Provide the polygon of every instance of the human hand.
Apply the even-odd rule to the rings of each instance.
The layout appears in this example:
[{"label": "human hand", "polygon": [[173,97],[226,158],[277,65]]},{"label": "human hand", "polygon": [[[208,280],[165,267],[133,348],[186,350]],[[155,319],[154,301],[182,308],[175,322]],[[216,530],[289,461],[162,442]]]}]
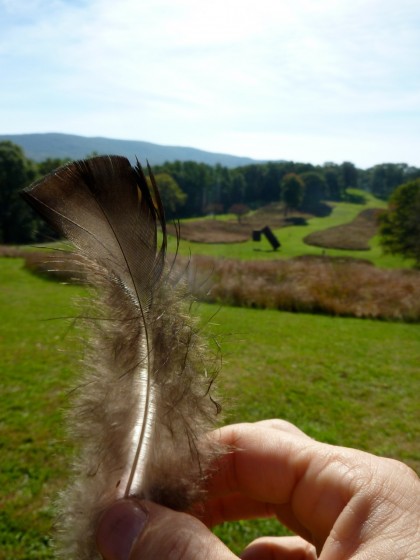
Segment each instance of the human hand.
[{"label": "human hand", "polygon": [[378,457],[359,451],[316,442],[292,425],[277,419],[251,424],[241,424],[224,427],[217,433],[222,443],[232,447],[233,451],[221,457],[209,485],[207,499],[201,511],[201,521],[190,515],[173,511],[153,503],[122,500],[110,507],[102,517],[97,530],[97,545],[105,560],[171,559],[176,560],[233,560],[238,558],[207,528],[225,521],[266,517],[275,517],[302,537],[267,537],[253,541],[240,557],[247,560],[266,559],[311,560],[316,558],[315,547],[321,560],[357,559],[406,560],[419,558],[420,481],[413,471],[400,462]]}]

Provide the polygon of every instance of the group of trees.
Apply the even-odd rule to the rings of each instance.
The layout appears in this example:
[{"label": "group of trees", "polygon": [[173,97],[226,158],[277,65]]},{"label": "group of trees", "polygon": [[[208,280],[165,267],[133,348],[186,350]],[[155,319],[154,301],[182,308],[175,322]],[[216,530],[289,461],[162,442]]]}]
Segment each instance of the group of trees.
[{"label": "group of trees", "polygon": [[21,244],[28,243],[38,240],[45,240],[45,235],[53,235],[41,219],[37,218],[27,204],[20,197],[20,191],[34,181],[64,163],[64,160],[56,159],[48,159],[38,164],[26,158],[21,148],[9,141],[2,141],[0,145],[0,243],[7,244]]},{"label": "group of trees", "polygon": [[364,171],[359,171],[359,187],[373,194],[377,197],[384,200],[388,200],[396,188],[403,184],[414,180],[420,177],[420,169],[403,163],[395,164],[386,163],[377,165]]},{"label": "group of trees", "polygon": [[280,186],[287,175],[293,174],[302,179],[304,186],[303,192],[297,197],[302,208],[306,210],[315,210],[321,200],[332,200],[339,201],[346,198],[348,189],[354,187],[370,192],[385,201],[399,185],[420,177],[420,169],[403,164],[380,164],[366,170],[358,169],[351,161],[338,164],[328,162],[321,166],[288,161],[272,162],[253,164],[231,169],[218,165],[212,167],[203,163],[175,161],[154,167],[154,173],[168,173],[186,195],[185,204],[177,209],[179,217],[199,216],[208,213],[226,212],[233,204],[241,204],[254,208],[279,200],[280,195],[284,200],[284,195],[279,193]]},{"label": "group of trees", "polygon": [[278,201],[281,195],[280,186],[284,178],[291,173],[297,175],[304,181],[305,187],[302,200],[302,208],[307,210],[316,209],[322,199],[343,200],[347,188],[358,186],[358,171],[352,163],[346,162],[340,165],[329,163],[322,166],[292,162],[272,162],[248,165],[232,169],[217,165],[213,167],[201,163],[176,161],[153,167],[156,174],[165,173],[171,176],[186,195],[185,203],[177,209],[179,218],[197,216],[209,213],[225,213],[234,205],[244,205],[250,208],[256,208],[274,201]]},{"label": "group of trees", "polygon": [[[398,230],[419,243],[420,199],[410,204],[420,184],[420,169],[403,164],[381,164],[366,170],[357,169],[350,161],[341,164],[327,163],[321,166],[287,161],[253,164],[231,169],[220,165],[210,166],[202,163],[177,161],[155,166],[153,171],[161,193],[168,219],[175,217],[181,218],[221,213],[238,209],[256,208],[271,202],[283,200],[285,213],[296,209],[319,214],[325,206],[322,201],[329,200],[339,201],[348,198],[348,188],[357,187],[368,191],[385,200],[391,196],[390,209],[382,225],[384,246],[387,250],[402,252],[402,245],[392,241],[392,231]],[[20,147],[10,142],[0,142],[0,243],[27,243],[43,240],[51,234],[43,223],[20,198],[18,191],[67,161],[49,158],[39,163],[28,160]],[[405,223],[412,225],[405,229],[401,226],[403,221],[400,214],[410,210],[414,217]],[[406,190],[396,188],[405,183],[412,185]],[[409,257],[414,254],[411,248]]]}]

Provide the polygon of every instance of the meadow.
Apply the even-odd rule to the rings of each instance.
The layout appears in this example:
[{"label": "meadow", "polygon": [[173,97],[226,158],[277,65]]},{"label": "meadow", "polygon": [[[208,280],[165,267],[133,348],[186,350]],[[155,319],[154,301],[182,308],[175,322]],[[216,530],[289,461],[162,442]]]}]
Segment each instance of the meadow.
[{"label": "meadow", "polygon": [[188,267],[191,288],[200,300],[234,306],[272,309],[310,313],[319,313],[339,316],[420,322],[420,271],[393,269],[384,269],[375,267],[368,261],[319,256],[303,256],[288,260],[266,261],[243,261],[236,259],[219,259],[201,256],[193,256],[188,261],[184,261],[184,267]]},{"label": "meadow", "polygon": [[[250,422],[271,417],[281,417],[295,423],[310,435],[323,441],[362,449],[403,460],[420,473],[418,396],[420,392],[420,325],[256,309],[237,308],[201,303],[194,307],[202,322],[204,330],[221,344],[223,360],[218,384],[224,407],[224,422]],[[50,536],[54,512],[53,497],[65,484],[72,449],[65,438],[63,419],[70,389],[76,385],[83,345],[75,318],[77,314],[75,301],[86,294],[82,286],[65,285],[33,275],[23,268],[23,259],[0,258],[0,369],[1,373],[0,410],[0,560],[48,559],[53,557]],[[215,531],[237,552],[249,541],[262,534],[283,534],[285,530],[272,520],[226,524]],[[300,242],[295,238],[295,251]]]},{"label": "meadow", "polygon": [[[420,271],[409,270],[413,263],[397,255],[383,254],[378,237],[378,216],[384,209],[385,203],[368,193],[352,189],[350,195],[359,202],[328,202],[331,212],[322,218],[300,213],[285,215],[281,203],[273,203],[249,213],[239,221],[232,215],[185,220],[181,225],[178,238],[173,234],[168,237],[169,252],[178,251],[178,264],[188,270],[190,287],[200,300],[228,305],[302,312],[392,320],[420,321]],[[70,254],[61,252],[57,254],[33,250],[25,255],[27,268],[43,274],[54,274],[62,279],[73,280],[75,267]],[[260,230],[268,224],[282,243],[280,250],[273,251],[264,235],[258,243],[251,240],[253,231]],[[168,232],[175,234],[177,229],[169,223]]]},{"label": "meadow", "polygon": [[[367,259],[377,266],[384,268],[409,268],[414,264],[398,255],[383,254],[378,235],[374,235],[369,241],[369,249],[357,250],[327,249],[306,243],[304,239],[314,234],[353,222],[362,211],[373,209],[382,209],[386,208],[386,203],[370,194],[356,189],[349,189],[349,193],[357,197],[363,197],[365,203],[341,202],[328,203],[332,206],[332,213],[325,217],[309,217],[304,225],[292,225],[285,227],[276,227],[276,213],[273,223],[268,223],[281,243],[280,250],[274,251],[268,241],[264,238],[259,242],[253,242],[248,234],[248,241],[233,243],[217,243],[191,242],[181,239],[178,249],[179,254],[187,256],[190,254],[221,258],[248,260],[278,260],[294,258],[304,255],[339,257],[347,257],[359,259]],[[208,217],[204,220],[220,221],[233,220],[232,215],[218,216],[216,220]],[[171,236],[169,240],[169,251],[175,252],[177,243],[175,237]],[[245,226],[249,219],[252,231],[253,218],[253,212],[249,216],[245,216],[242,221]]]}]

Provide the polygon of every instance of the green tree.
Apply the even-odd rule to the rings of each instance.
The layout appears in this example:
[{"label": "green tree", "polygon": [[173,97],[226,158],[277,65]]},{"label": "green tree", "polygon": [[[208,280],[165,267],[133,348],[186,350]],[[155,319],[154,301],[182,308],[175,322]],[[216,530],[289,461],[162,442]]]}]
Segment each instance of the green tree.
[{"label": "green tree", "polygon": [[54,158],[48,158],[37,164],[38,172],[41,177],[64,165],[70,161],[69,157],[66,159]]},{"label": "green tree", "polygon": [[344,183],[341,167],[332,162],[328,162],[323,165],[322,170],[326,182],[327,188],[328,196],[330,200],[338,201],[343,199]]},{"label": "green tree", "polygon": [[406,183],[397,188],[391,196],[389,203],[388,211],[382,215],[380,232],[381,238],[381,244],[386,252],[401,254],[407,258],[413,258],[415,261],[415,267],[420,269],[420,178],[416,180]]},{"label": "green tree", "polygon": [[176,182],[187,197],[185,204],[179,208],[179,217],[187,217],[203,215],[204,209],[209,201],[207,196],[214,185],[214,173],[213,168],[205,164],[189,161],[184,162],[178,161],[169,163],[167,162],[161,166],[154,166],[154,170],[155,174],[168,173]]},{"label": "green tree", "polygon": [[305,186],[304,182],[300,176],[294,173],[288,173],[283,179],[280,186],[281,192],[281,197],[284,203],[284,213],[286,217],[290,209],[298,209],[303,201]]},{"label": "green tree", "polygon": [[243,203],[244,199],[244,195],[246,187],[246,183],[244,177],[239,170],[234,170],[232,174],[231,189],[228,200],[226,202],[225,207],[229,207],[236,202],[240,202]]},{"label": "green tree", "polygon": [[174,218],[177,212],[186,202],[187,196],[181,189],[178,184],[173,178],[172,176],[167,173],[159,173],[154,177],[158,186],[160,194],[167,218]]},{"label": "green tree", "polygon": [[10,244],[11,243],[27,243],[35,240],[36,224],[36,219],[28,205],[21,198],[19,193],[22,189],[30,184],[36,177],[36,170],[34,164],[26,158],[22,149],[18,146],[9,141],[0,142],[0,243]]},{"label": "green tree", "polygon": [[357,188],[358,184],[358,171],[354,164],[350,162],[343,162],[340,167],[341,167],[342,177],[344,187],[345,191],[348,188]]},{"label": "green tree", "polygon": [[311,212],[316,212],[320,205],[321,201],[325,200],[327,196],[327,185],[324,176],[320,173],[310,171],[301,174],[301,179],[303,180],[305,188],[302,204],[302,208]]}]

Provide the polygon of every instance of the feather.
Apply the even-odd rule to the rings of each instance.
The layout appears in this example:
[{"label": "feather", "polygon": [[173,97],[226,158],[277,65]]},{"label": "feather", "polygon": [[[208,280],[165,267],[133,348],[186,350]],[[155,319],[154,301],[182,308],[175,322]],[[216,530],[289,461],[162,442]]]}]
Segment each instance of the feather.
[{"label": "feather", "polygon": [[206,433],[214,426],[219,408],[212,396],[213,375],[208,368],[209,353],[195,320],[185,310],[184,289],[180,283],[172,280],[173,275],[166,262],[166,231],[163,207],[155,181],[149,167],[149,184],[140,165],[133,168],[125,157],[103,156],[67,164],[23,191],[22,196],[49,224],[76,247],[75,262],[81,263],[89,284],[96,288],[89,323],[91,339],[86,352],[84,373],[76,391],[69,417],[70,429],[80,448],[73,467],[73,479],[60,498],[57,545],[59,557],[81,560],[97,558],[94,537],[96,524],[103,510],[116,499],[129,496],[149,499],[178,510],[186,510],[201,497],[203,478],[216,448]]}]

